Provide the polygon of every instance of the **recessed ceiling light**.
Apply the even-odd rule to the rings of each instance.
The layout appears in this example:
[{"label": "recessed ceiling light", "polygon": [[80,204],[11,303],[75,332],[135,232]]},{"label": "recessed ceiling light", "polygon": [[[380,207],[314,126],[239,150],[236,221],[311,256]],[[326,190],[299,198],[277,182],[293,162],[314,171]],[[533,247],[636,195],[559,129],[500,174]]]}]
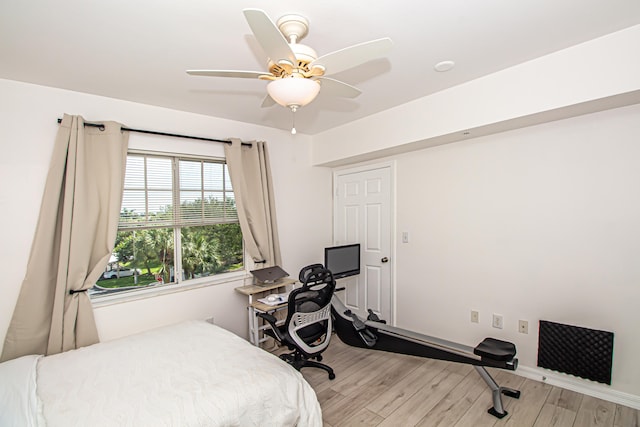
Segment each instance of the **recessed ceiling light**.
[{"label": "recessed ceiling light", "polygon": [[443,61],[438,63],[434,66],[434,69],[439,72],[445,72],[450,70],[455,66],[455,62],[448,60],[447,61]]}]

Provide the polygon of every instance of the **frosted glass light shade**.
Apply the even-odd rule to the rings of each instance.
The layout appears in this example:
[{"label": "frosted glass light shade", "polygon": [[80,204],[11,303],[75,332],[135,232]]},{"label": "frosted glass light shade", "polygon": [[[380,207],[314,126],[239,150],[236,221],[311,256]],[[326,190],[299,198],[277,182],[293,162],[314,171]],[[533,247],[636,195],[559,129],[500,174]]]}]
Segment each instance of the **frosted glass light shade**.
[{"label": "frosted glass light shade", "polygon": [[300,107],[304,106],[313,101],[319,92],[320,86],[316,81],[305,78],[284,78],[272,81],[267,86],[267,91],[273,100],[280,105],[287,107],[295,106]]}]

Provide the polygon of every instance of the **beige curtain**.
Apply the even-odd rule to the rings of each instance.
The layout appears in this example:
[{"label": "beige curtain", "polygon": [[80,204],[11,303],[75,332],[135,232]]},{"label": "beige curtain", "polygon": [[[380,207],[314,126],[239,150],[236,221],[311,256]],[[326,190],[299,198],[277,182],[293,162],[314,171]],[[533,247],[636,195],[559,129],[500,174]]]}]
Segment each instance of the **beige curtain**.
[{"label": "beige curtain", "polygon": [[253,141],[250,146],[244,145],[237,139],[232,139],[232,143],[225,145],[225,155],[235,196],[239,220],[246,248],[249,254],[255,262],[264,267],[281,264],[281,259],[277,229],[273,187],[269,163],[268,150],[265,142]]},{"label": "beige curtain", "polygon": [[4,361],[28,354],[53,354],[99,342],[91,303],[86,291],[93,286],[107,263],[114,245],[121,202],[128,142],[128,132],[122,132],[119,124],[107,121],[102,128],[85,126],[82,117],[65,115],[60,125],[55,144],[27,269],[6,337],[0,360]]}]

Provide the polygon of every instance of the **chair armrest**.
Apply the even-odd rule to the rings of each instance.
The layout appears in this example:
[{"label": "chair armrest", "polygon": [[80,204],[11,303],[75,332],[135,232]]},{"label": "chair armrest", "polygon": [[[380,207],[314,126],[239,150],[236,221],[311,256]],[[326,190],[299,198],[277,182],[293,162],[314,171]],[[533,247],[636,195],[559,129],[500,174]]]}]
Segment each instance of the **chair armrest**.
[{"label": "chair armrest", "polygon": [[276,324],[277,322],[277,318],[271,314],[258,312],[256,315],[266,321],[272,330],[274,334],[276,339],[281,342],[285,339],[284,338]]},{"label": "chair armrest", "polygon": [[274,327],[275,329],[277,320],[276,317],[268,313],[262,313],[258,312],[260,313],[256,313],[256,317],[257,316],[262,318],[270,324],[273,329]]}]

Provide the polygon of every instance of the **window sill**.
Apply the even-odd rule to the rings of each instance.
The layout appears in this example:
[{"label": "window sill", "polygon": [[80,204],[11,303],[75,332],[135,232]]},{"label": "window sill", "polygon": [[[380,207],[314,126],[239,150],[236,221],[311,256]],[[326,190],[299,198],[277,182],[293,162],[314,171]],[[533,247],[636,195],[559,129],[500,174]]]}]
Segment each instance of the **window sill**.
[{"label": "window sill", "polygon": [[93,308],[97,308],[139,300],[179,292],[187,291],[205,287],[221,285],[232,282],[238,282],[238,286],[244,285],[249,280],[253,279],[251,275],[243,269],[242,271],[222,274],[216,276],[190,280],[185,283],[164,285],[138,290],[125,291],[108,295],[96,297],[91,300]]}]

